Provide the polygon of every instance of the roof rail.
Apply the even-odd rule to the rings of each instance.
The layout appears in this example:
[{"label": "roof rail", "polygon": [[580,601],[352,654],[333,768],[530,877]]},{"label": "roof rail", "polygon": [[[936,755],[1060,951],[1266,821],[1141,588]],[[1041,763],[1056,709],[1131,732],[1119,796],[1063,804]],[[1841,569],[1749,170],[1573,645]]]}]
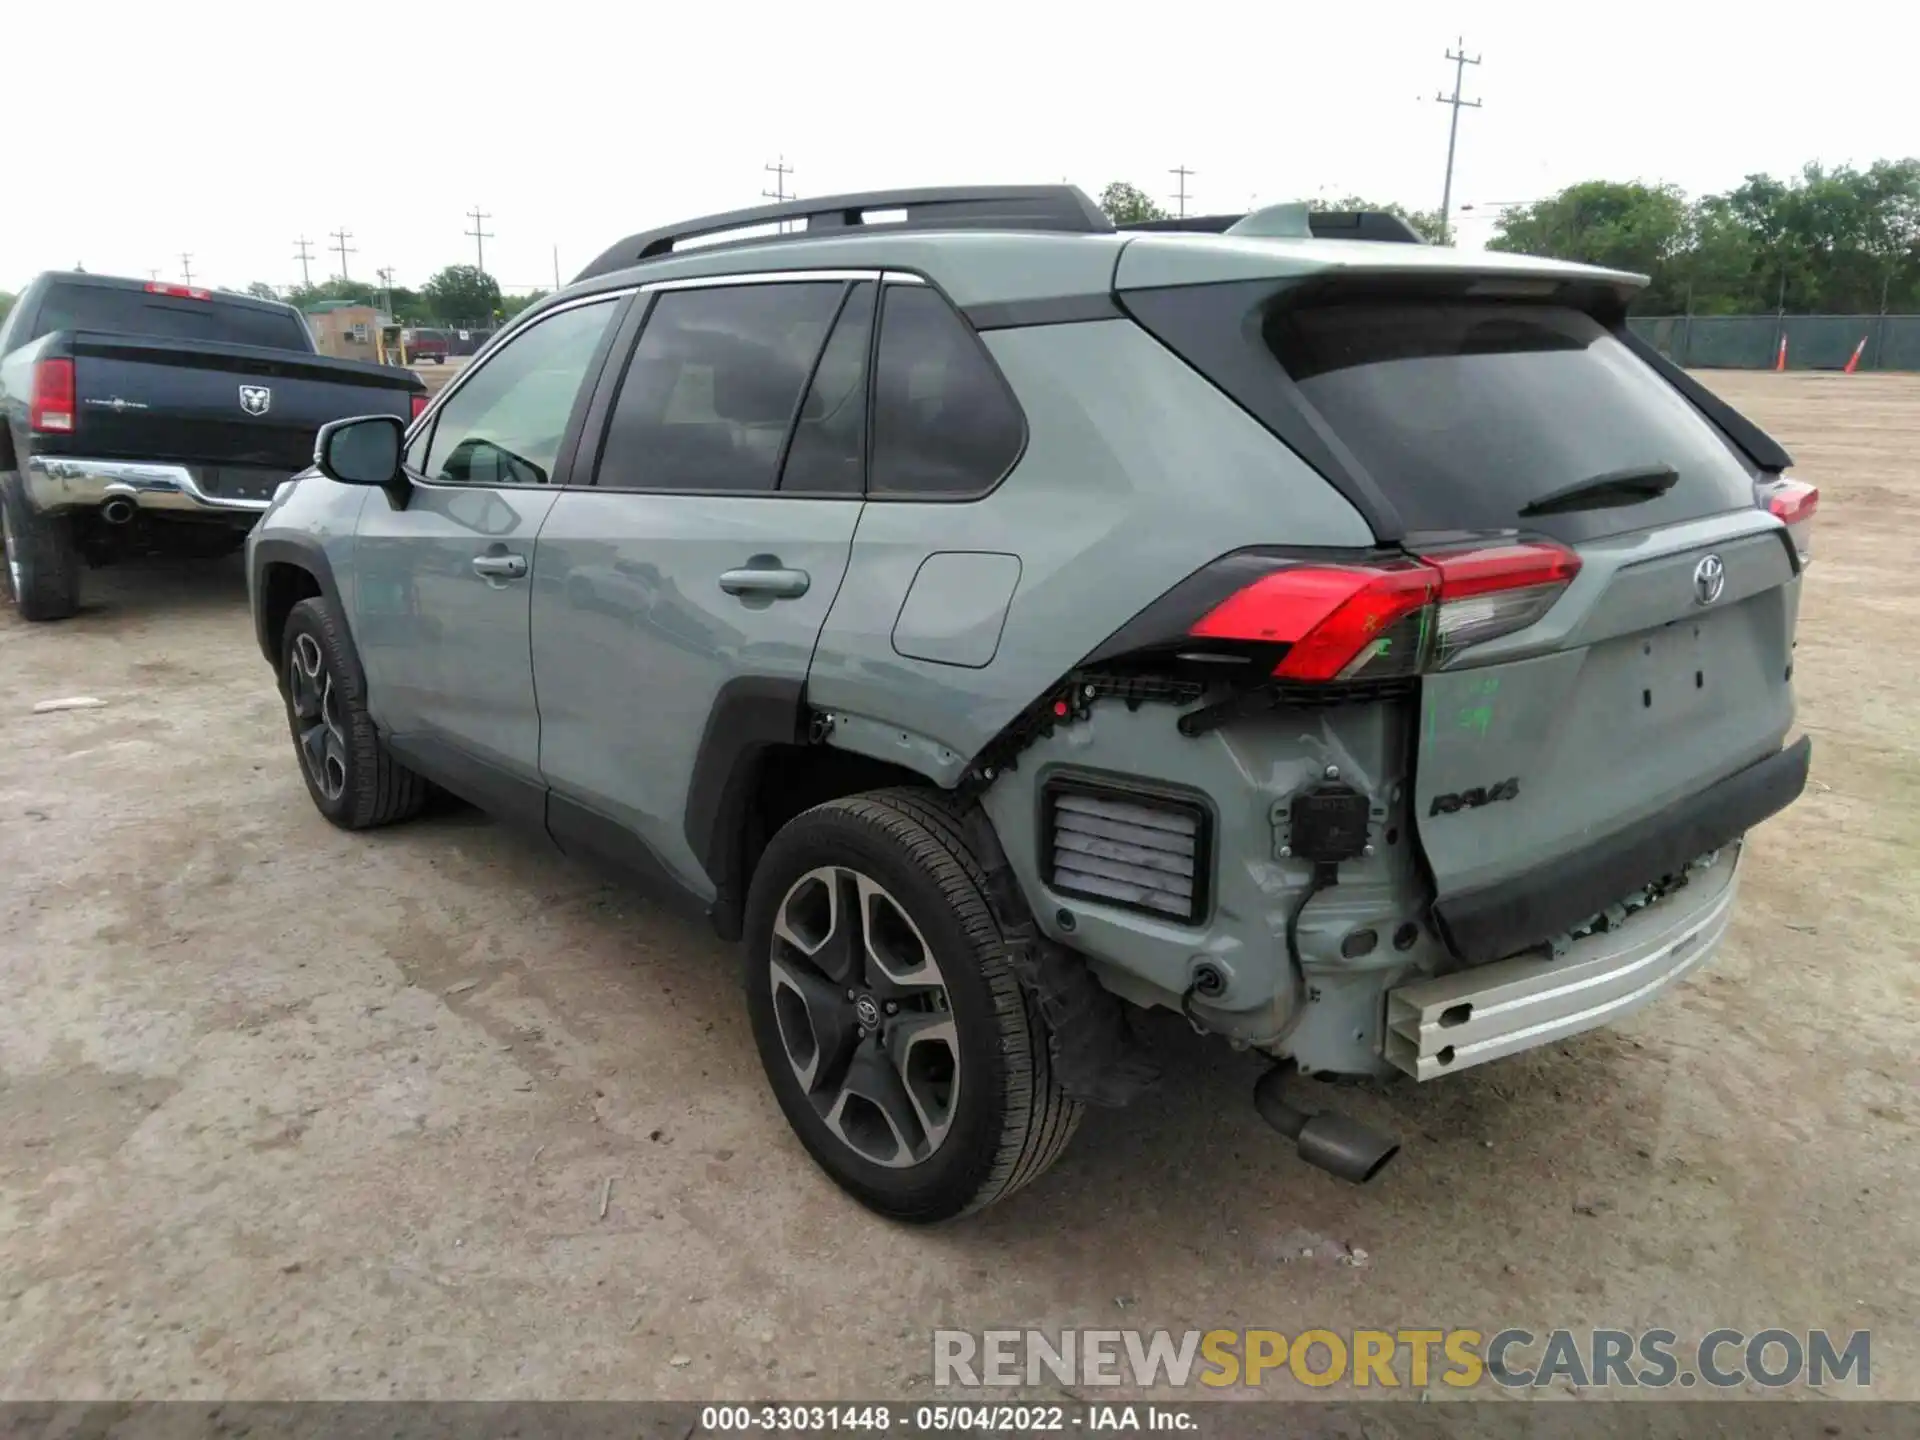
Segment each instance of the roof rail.
[{"label": "roof rail", "polygon": [[[1091,233],[1111,232],[1114,227],[1104,213],[1080,188],[1069,185],[1030,185],[927,188],[860,193],[791,201],[703,217],[626,237],[605,251],[575,277],[578,282],[675,252],[685,241],[706,240],[699,248],[729,244],[761,244],[871,227],[886,231],[942,229],[989,229]],[[734,231],[804,220],[806,228],[781,234],[753,234],[733,240],[708,239]]]},{"label": "roof rail", "polygon": [[[1394,243],[1427,244],[1423,236],[1401,217],[1385,211],[1311,211],[1308,218],[1311,235],[1318,239],[1344,239]],[[1225,233],[1247,217],[1239,214],[1184,217],[1130,223],[1118,227],[1123,231]]]}]

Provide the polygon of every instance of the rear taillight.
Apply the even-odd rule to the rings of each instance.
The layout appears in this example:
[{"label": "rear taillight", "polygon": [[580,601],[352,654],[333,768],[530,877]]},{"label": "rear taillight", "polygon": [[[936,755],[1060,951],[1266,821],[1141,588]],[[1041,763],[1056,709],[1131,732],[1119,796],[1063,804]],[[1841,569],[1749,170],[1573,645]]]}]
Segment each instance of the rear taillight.
[{"label": "rear taillight", "polygon": [[1577,554],[1555,543],[1528,542],[1432,551],[1416,557],[1348,565],[1297,565],[1267,573],[1212,607],[1189,631],[1191,638],[1288,646],[1272,673],[1280,680],[1304,683],[1401,678],[1438,666],[1464,647],[1523,629],[1542,617],[1580,570]]},{"label": "rear taillight", "polygon": [[185,298],[197,300],[210,300],[213,292],[201,288],[157,282],[150,282],[144,288],[147,293],[177,298]]},{"label": "rear taillight", "polygon": [[1767,497],[1766,508],[1774,515],[1788,525],[1798,524],[1812,517],[1818,507],[1819,493],[1817,487],[1785,480],[1774,487]]},{"label": "rear taillight", "polygon": [[1794,547],[1803,565],[1810,560],[1811,523],[1819,503],[1819,488],[1796,481],[1777,479],[1758,486],[1758,498],[1763,507],[1785,525]]},{"label": "rear taillight", "polygon": [[74,362],[67,358],[45,358],[36,362],[33,370],[29,407],[29,427],[35,433],[71,433],[75,428],[75,381]]},{"label": "rear taillight", "polygon": [[411,417],[416,420],[424,413],[428,406],[430,400],[426,395],[416,393],[411,396]]}]

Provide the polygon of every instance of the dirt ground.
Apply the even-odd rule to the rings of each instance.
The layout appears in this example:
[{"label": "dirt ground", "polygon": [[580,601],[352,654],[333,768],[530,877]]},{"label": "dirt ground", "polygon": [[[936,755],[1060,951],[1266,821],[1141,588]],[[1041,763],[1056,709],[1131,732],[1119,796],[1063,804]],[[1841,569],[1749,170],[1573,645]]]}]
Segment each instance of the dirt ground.
[{"label": "dirt ground", "polygon": [[[1142,1327],[1665,1326],[1693,1338],[1716,1326],[1872,1328],[1874,1393],[1920,1399],[1920,1157],[1914,1037],[1920,1024],[1920,669],[1912,661],[1920,612],[1920,377],[1709,376],[1786,442],[1823,495],[1799,635],[1800,713],[1816,740],[1815,779],[1801,804],[1753,837],[1740,914],[1718,961],[1620,1028],[1426,1087],[1390,1086],[1351,1097],[1354,1114],[1406,1137],[1403,1157],[1371,1188],[1347,1188],[1295,1160],[1248,1103],[1259,1062],[1160,1026],[1169,1082],[1131,1111],[1092,1114],[1064,1161],[1039,1184],[976,1220],[928,1233],[881,1224],[841,1197],[792,1140],[758,1072],[730,949],[469,812],[359,838],[334,831],[309,805],[248,619],[241,567],[154,566],[94,575],[84,615],[54,627],[0,624],[0,1395],[7,1397],[924,1397],[934,1326]],[[35,715],[33,702],[80,694],[106,708]]]}]

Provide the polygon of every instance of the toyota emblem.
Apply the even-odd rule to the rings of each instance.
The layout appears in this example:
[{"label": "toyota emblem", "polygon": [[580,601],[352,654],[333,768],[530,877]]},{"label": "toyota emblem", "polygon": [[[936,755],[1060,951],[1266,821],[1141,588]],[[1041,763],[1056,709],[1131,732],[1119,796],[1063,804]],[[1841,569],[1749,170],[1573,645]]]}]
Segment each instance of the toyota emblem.
[{"label": "toyota emblem", "polygon": [[1725,587],[1725,569],[1723,560],[1716,554],[1710,554],[1699,561],[1693,573],[1693,586],[1695,603],[1702,606],[1712,605],[1720,599]]}]

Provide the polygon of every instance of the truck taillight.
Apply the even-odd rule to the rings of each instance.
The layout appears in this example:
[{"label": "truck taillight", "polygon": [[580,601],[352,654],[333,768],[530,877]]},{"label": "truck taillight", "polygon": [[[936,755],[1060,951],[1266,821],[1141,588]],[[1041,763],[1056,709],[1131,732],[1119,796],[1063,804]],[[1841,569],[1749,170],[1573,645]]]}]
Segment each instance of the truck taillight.
[{"label": "truck taillight", "polygon": [[35,433],[70,433],[74,431],[76,406],[74,362],[68,358],[45,358],[37,361],[33,369],[29,406],[29,427]]},{"label": "truck taillight", "polygon": [[158,282],[150,282],[144,286],[146,293],[177,298],[185,298],[197,300],[210,300],[213,292],[202,288]]},{"label": "truck taillight", "polygon": [[415,393],[411,397],[411,417],[416,420],[425,412],[429,403],[429,397],[424,394]]},{"label": "truck taillight", "polygon": [[1280,680],[1304,683],[1402,678],[1438,666],[1465,647],[1522,629],[1541,618],[1580,571],[1580,559],[1571,549],[1549,542],[1515,542],[1427,552],[1410,558],[1332,565],[1302,564],[1273,570],[1221,601],[1190,627],[1191,638],[1288,646],[1272,673]]}]

